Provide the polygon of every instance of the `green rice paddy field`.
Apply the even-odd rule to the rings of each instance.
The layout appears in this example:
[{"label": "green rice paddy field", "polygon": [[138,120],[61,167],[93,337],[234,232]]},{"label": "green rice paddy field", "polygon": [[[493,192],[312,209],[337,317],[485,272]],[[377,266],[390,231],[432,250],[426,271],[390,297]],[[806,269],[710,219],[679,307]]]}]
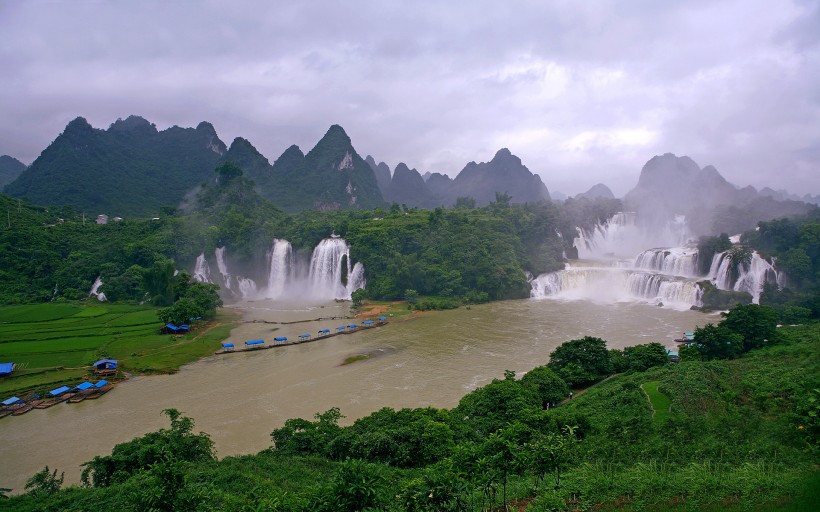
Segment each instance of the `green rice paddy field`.
[{"label": "green rice paddy field", "polygon": [[13,362],[18,366],[12,375],[0,380],[0,398],[32,391],[42,392],[63,385],[76,385],[88,371],[87,366],[101,358],[119,359],[122,371],[133,373],[165,373],[175,371],[182,365],[214,352],[219,346],[219,342],[228,337],[235,319],[222,311],[214,321],[194,323],[191,333],[183,336],[160,335],[159,330],[162,324],[157,318],[156,308],[145,306],[116,305],[38,304],[0,307],[0,362]]}]

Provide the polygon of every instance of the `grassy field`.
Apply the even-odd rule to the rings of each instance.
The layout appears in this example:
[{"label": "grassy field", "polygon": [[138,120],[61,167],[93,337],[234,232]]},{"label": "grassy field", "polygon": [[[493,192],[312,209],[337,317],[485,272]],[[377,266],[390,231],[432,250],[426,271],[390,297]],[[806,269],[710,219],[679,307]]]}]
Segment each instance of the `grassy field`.
[{"label": "grassy field", "polygon": [[13,376],[0,380],[0,398],[32,391],[42,392],[63,385],[76,385],[88,371],[87,366],[101,358],[119,359],[121,370],[133,373],[165,373],[175,371],[182,365],[214,352],[219,346],[219,342],[228,336],[235,319],[230,313],[220,312],[215,320],[193,324],[191,333],[181,336],[160,335],[159,330],[162,324],[156,317],[156,308],[145,306],[113,305],[40,304],[0,307],[0,362],[14,362],[17,366]]},{"label": "grassy field", "polygon": [[647,395],[654,410],[653,419],[656,423],[663,423],[669,418],[670,414],[671,399],[657,389],[661,382],[658,381],[650,381],[641,385]]}]

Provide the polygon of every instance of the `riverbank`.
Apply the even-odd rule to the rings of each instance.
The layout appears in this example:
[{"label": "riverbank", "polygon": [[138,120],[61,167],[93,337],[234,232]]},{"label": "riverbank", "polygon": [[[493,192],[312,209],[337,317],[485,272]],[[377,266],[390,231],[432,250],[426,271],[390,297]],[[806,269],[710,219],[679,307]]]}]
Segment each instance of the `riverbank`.
[{"label": "riverbank", "polygon": [[110,304],[47,304],[0,307],[0,362],[13,362],[16,368],[11,375],[0,380],[0,398],[46,393],[63,385],[73,387],[86,380],[96,380],[89,365],[96,360],[107,358],[119,360],[119,370],[132,375],[163,374],[176,372],[184,365],[212,354],[241,319],[235,311],[220,310],[214,319],[192,323],[190,333],[183,335],[166,335],[158,333],[162,324],[156,316],[157,307]]}]

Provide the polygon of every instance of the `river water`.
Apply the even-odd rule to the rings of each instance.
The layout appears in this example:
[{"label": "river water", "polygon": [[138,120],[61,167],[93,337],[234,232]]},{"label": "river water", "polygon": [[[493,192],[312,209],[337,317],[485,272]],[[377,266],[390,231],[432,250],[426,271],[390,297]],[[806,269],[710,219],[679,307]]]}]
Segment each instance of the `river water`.
[{"label": "river water", "polygon": [[[545,300],[505,301],[442,312],[427,313],[382,327],[295,346],[210,357],[186,366],[174,375],[137,377],[121,383],[99,400],[62,405],[0,420],[0,486],[21,491],[27,478],[46,465],[66,472],[66,485],[79,482],[80,464],[99,454],[109,454],[114,445],[169,425],[161,410],[174,407],[196,420],[195,430],[210,433],[220,457],[257,452],[270,445],[270,432],[292,417],[309,417],[338,405],[347,424],[382,407],[453,407],[466,392],[501,377],[507,368],[520,374],[547,362],[549,353],[562,342],[587,335],[600,337],[616,348],[657,341],[669,346],[680,333],[720,318],[691,311],[678,311],[637,303],[598,304],[588,301]],[[236,303],[245,321],[230,334],[239,347],[244,340],[285,336],[293,340],[299,335],[350,323],[342,319],[284,325],[250,322],[254,320],[289,321],[348,315],[348,304],[330,304],[313,307],[265,301]],[[370,359],[340,366],[346,357],[364,353],[371,355]]]}]

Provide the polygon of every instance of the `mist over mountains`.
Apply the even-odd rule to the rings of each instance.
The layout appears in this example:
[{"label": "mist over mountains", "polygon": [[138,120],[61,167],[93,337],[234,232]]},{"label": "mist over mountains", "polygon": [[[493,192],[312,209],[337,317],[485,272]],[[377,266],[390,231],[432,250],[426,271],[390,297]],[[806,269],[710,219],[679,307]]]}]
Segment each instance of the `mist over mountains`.
[{"label": "mist over mountains", "polygon": [[[161,131],[143,117],[133,116],[113,122],[107,130],[93,128],[83,117],[75,118],[29,167],[10,157],[0,157],[0,185],[5,184],[4,192],[36,204],[69,206],[96,214],[140,216],[156,215],[163,206],[178,206],[191,189],[215,179],[214,168],[227,161],[237,166],[254,182],[259,195],[286,211],[387,207],[390,203],[423,208],[453,205],[462,197],[466,204],[486,205],[500,198],[517,204],[552,200],[549,191],[539,175],[530,171],[509,149],[501,148],[489,162],[468,162],[455,178],[434,171],[422,173],[401,162],[391,171],[390,166],[369,155],[363,159],[342,127],[334,124],[307,154],[294,144],[271,163],[248,139],[237,137],[227,148],[210,123],[202,122],[195,128],[172,127]],[[636,185],[623,199],[625,209],[637,211],[646,224],[670,222],[677,215],[685,215],[692,234],[735,233],[751,227],[759,220],[804,213],[810,208],[805,202],[820,203],[820,197],[799,196],[767,188],[759,191],[751,187],[739,188],[725,180],[713,166],[701,167],[690,158],[669,153],[651,158],[644,166]],[[602,182],[570,200],[614,199],[612,191]]]}]

